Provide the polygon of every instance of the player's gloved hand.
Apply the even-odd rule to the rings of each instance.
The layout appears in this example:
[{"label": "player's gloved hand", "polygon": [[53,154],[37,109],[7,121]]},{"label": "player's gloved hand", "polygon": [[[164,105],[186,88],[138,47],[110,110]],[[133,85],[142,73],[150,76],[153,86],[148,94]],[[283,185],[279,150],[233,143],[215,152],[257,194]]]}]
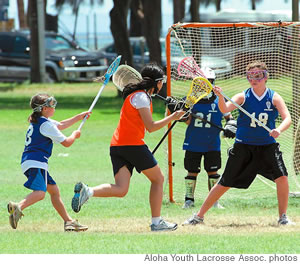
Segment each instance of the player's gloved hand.
[{"label": "player's gloved hand", "polygon": [[171,113],[176,112],[174,111],[180,110],[184,108],[184,101],[180,99],[177,99],[173,97],[167,97],[166,99],[166,103],[168,108]]},{"label": "player's gloved hand", "polygon": [[236,134],[237,126],[237,121],[233,119],[229,120],[228,120],[225,125],[224,130],[225,128],[224,135],[225,137],[230,138],[234,138]]}]

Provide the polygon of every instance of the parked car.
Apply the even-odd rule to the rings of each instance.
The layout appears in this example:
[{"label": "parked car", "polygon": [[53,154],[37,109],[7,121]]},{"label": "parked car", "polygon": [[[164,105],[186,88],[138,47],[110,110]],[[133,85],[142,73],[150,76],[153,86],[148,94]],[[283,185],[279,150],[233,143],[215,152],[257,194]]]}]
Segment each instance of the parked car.
[{"label": "parked car", "polygon": [[[46,77],[46,81],[50,82],[73,81],[91,81],[94,77],[103,75],[107,68],[107,59],[98,57],[97,53],[89,51],[80,47],[63,36],[52,32],[45,32],[45,43],[46,53],[45,57]],[[30,31],[17,31],[15,32],[0,32],[0,81],[11,81],[18,82],[26,80],[30,78]]]},{"label": "parked car", "polygon": [[[132,48],[133,56],[133,63],[135,68],[140,71],[143,66],[150,61],[149,55],[149,51],[144,37],[130,37],[130,43]],[[231,64],[226,60],[222,58],[218,57],[202,55],[201,60],[201,67],[209,67],[215,71],[217,78],[225,78],[229,75],[232,70]],[[107,45],[99,51],[99,55],[108,60],[109,65],[117,55],[115,49],[114,43],[112,43]],[[164,67],[166,66],[165,43],[165,39],[161,38],[160,40],[161,44],[162,56],[162,66]],[[172,58],[171,63],[178,63],[185,57],[183,55],[179,57]]]}]

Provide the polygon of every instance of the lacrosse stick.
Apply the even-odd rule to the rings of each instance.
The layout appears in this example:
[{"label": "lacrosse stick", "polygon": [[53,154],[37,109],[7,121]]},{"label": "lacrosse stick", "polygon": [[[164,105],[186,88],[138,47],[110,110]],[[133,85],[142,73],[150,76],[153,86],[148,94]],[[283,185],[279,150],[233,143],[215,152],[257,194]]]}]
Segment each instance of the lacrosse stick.
[{"label": "lacrosse stick", "polygon": [[[204,74],[199,67],[193,57],[185,57],[179,64],[177,69],[178,73],[180,76],[191,77],[201,76],[205,78],[206,78]],[[233,104],[241,111],[245,114],[251,119],[252,119],[265,129],[270,133],[271,129],[267,127],[267,126],[252,115],[226,95],[221,90],[221,95]]]},{"label": "lacrosse stick", "polygon": [[112,80],[116,87],[122,92],[125,86],[130,83],[135,84],[140,83],[138,82],[142,81],[142,77],[140,73],[133,68],[127,65],[120,65],[112,77]]},{"label": "lacrosse stick", "polygon": [[[196,119],[198,119],[204,122],[205,123],[207,123],[220,130],[221,131],[225,132],[225,129],[224,128],[219,126],[212,122],[194,113],[189,114]],[[166,103],[168,104],[169,100],[166,98],[157,94],[154,96],[162,100]]]},{"label": "lacrosse stick", "polygon": [[[184,104],[183,110],[187,110],[187,113],[191,113],[191,110],[194,104],[195,104],[201,99],[206,96],[211,92],[213,88],[211,83],[206,79],[202,77],[198,77],[194,78],[191,84],[190,89],[185,99]],[[178,120],[175,120],[166,132],[162,138],[152,152],[153,155],[159,147],[172,129],[174,127]]]},{"label": "lacrosse stick", "polygon": [[[116,71],[120,63],[121,59],[121,55],[114,60],[107,70],[107,71],[104,76],[104,80],[103,84],[100,89],[98,93],[92,103],[88,111],[91,112],[99,98],[105,86],[106,86],[114,72]],[[82,130],[81,129],[87,119],[87,114],[82,121],[78,129],[78,130]],[[98,80],[97,78],[96,80]]]}]

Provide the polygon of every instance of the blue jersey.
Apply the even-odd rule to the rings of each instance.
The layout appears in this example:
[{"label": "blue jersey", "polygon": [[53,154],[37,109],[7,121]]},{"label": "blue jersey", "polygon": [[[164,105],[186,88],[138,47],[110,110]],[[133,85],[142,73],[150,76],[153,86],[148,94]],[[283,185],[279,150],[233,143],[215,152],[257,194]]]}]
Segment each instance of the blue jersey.
[{"label": "blue jersey", "polygon": [[[244,91],[245,98],[244,102],[241,106],[248,112],[271,129],[271,130],[275,128],[275,121],[278,116],[278,110],[274,107],[273,101],[274,91],[267,88],[264,94],[260,98],[254,93],[253,88],[250,88]],[[265,145],[270,144],[276,142],[274,138],[270,136],[268,131],[251,119],[241,111],[239,109],[239,116],[237,120],[237,125],[236,142],[241,143],[253,145]]]},{"label": "blue jersey", "polygon": [[[187,150],[195,152],[199,152],[220,151],[220,130],[217,128],[199,119],[192,117],[191,121],[187,128],[183,145],[183,150]],[[219,109],[218,104],[218,96],[213,102],[209,103],[205,103],[199,102],[193,106],[192,112],[205,119],[219,126],[223,126],[221,122],[223,115]]]},{"label": "blue jersey", "polygon": [[50,122],[47,118],[42,117],[38,119],[38,123],[32,123],[30,124],[26,134],[25,147],[22,156],[21,163],[22,165],[30,161],[33,166],[29,167],[35,167],[45,169],[47,170],[48,166],[48,160],[52,153],[53,142],[50,138],[45,136],[41,134],[40,129],[41,125],[45,122]]}]

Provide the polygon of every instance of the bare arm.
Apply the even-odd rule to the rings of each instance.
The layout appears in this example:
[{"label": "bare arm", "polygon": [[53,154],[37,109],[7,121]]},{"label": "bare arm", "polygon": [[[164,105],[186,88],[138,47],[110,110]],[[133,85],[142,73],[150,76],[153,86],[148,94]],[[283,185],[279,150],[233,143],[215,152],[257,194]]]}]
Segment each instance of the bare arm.
[{"label": "bare arm", "polygon": [[74,143],[77,138],[80,138],[81,132],[78,130],[74,130],[76,131],[72,131],[74,132],[62,142],[60,143],[65,147],[69,147]]},{"label": "bare arm", "polygon": [[[223,90],[220,87],[216,86],[215,86],[214,90],[215,94],[219,97],[219,101],[218,105],[221,112],[224,113],[230,112],[237,108],[232,102],[228,101],[226,103],[225,99],[221,93],[219,93]],[[244,93],[239,93],[235,95],[232,98],[233,101],[240,105],[244,102]]]},{"label": "bare arm", "polygon": [[138,110],[140,115],[148,132],[150,132],[150,133],[158,130],[165,126],[169,123],[174,120],[178,120],[183,116],[185,112],[181,110],[177,111],[166,117],[158,121],[155,121],[153,120],[151,112],[149,108],[141,108],[139,109]]},{"label": "bare arm", "polygon": [[87,112],[83,112],[72,117],[68,119],[61,121],[60,120],[60,124],[57,126],[59,130],[63,130],[71,126],[75,123],[81,120],[82,120],[87,114],[89,119],[89,117],[91,113],[92,112],[85,111]]},{"label": "bare arm", "polygon": [[277,138],[281,133],[289,128],[291,124],[291,117],[287,107],[282,97],[277,93],[275,93],[274,96],[273,101],[274,105],[277,109],[279,113],[282,118],[282,121],[280,125],[276,128],[271,131],[270,135],[274,137],[275,138]]}]

